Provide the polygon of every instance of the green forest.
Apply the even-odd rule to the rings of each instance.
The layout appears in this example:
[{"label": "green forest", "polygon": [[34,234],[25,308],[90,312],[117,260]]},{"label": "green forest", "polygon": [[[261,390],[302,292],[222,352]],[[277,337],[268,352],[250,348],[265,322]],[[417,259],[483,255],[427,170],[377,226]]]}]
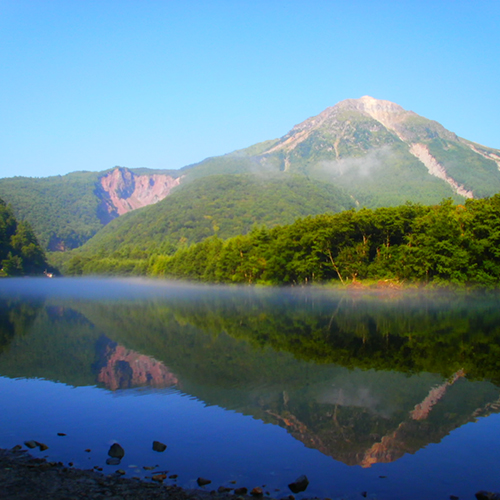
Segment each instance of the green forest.
[{"label": "green forest", "polygon": [[156,250],[150,253],[139,246],[127,245],[109,254],[76,254],[67,262],[63,271],[70,275],[93,274],[145,275],[207,282],[276,285],[299,285],[317,283],[332,283],[347,284],[363,280],[393,280],[398,282],[498,286],[500,277],[500,194],[487,199],[468,200],[463,204],[455,204],[450,198],[433,207],[409,203],[400,206],[375,209],[347,210],[340,213],[306,217],[291,224],[271,228],[255,227],[247,234],[223,240],[217,235],[209,237],[198,243],[182,246],[172,254]]},{"label": "green forest", "polygon": [[93,236],[102,226],[98,216],[99,199],[95,195],[96,184],[98,179],[98,173],[88,172],[76,172],[67,175],[33,179],[34,178],[17,177],[1,179],[0,186],[0,197],[8,202],[11,206],[17,219],[29,221],[44,249],[55,250],[76,248]]},{"label": "green forest", "polygon": [[40,274],[48,267],[43,249],[40,246],[29,223],[17,221],[11,209],[4,201],[0,199],[0,276],[14,276]]}]

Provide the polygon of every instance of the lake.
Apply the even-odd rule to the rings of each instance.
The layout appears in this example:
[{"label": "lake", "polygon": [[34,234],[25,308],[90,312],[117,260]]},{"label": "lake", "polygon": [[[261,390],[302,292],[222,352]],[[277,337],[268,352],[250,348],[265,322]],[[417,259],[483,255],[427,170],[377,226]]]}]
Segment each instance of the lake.
[{"label": "lake", "polygon": [[[285,498],[292,493],[287,485],[305,473],[310,485],[295,498],[318,497],[353,499],[449,499],[451,495],[472,499],[478,490],[500,491],[500,303],[498,294],[426,291],[333,290],[325,288],[249,288],[204,286],[134,279],[23,279],[0,279],[0,447],[9,448],[32,439],[48,445],[48,450],[33,449],[31,454],[83,468],[99,467],[107,474],[123,468],[129,477],[147,478],[168,471],[166,483],[192,488],[200,475],[213,481],[203,488],[262,486],[272,497]],[[120,464],[107,465],[108,449],[116,441],[126,450]],[[152,450],[154,440],[167,444],[163,453]]]}]

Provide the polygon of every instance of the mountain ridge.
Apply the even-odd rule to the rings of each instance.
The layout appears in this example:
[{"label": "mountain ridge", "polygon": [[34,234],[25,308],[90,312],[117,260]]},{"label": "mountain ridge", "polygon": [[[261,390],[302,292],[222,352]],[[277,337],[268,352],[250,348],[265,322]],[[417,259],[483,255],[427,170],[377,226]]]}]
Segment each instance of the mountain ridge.
[{"label": "mountain ridge", "polygon": [[[461,203],[464,199],[489,197],[500,191],[500,150],[487,147],[459,137],[436,121],[425,118],[390,101],[364,96],[358,99],[346,99],[301,122],[280,138],[272,139],[220,156],[207,158],[200,162],[175,171],[116,167],[100,172],[80,172],[48,178],[16,178],[0,179],[0,196],[10,203],[17,217],[29,221],[44,247],[52,251],[65,251],[82,246],[112,220],[133,210],[138,210],[155,203],[159,203],[158,218],[168,217],[171,207],[170,196],[174,191],[185,198],[185,211],[176,222],[178,227],[198,226],[207,217],[215,217],[209,206],[203,216],[194,212],[190,198],[199,196],[208,180],[218,176],[222,179],[238,175],[250,176],[256,181],[287,182],[293,177],[318,186],[321,192],[331,191],[331,201],[326,204],[321,202],[309,216],[332,205],[347,207],[344,196],[349,197],[356,206],[372,208],[401,205],[407,202],[435,204],[447,197]],[[231,205],[241,192],[233,193],[231,203],[224,192],[211,181],[209,198],[218,197],[219,205],[226,206],[226,217],[231,217]],[[289,182],[291,200],[305,196],[299,182]],[[254,212],[262,214],[252,219],[254,223],[265,222],[265,214],[256,206]],[[290,223],[289,217],[273,218],[278,223]],[[278,196],[271,191],[267,193],[278,206]],[[185,241],[186,236],[180,235],[178,241]],[[247,223],[234,226],[248,228]],[[138,216],[133,224],[140,224]]]}]

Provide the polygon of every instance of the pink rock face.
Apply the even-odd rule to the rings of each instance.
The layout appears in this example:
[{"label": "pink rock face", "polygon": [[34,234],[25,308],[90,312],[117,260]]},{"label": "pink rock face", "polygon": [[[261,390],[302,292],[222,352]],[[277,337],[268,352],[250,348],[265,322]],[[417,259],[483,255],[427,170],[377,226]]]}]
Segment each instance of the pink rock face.
[{"label": "pink rock face", "polygon": [[168,368],[160,362],[149,356],[143,355],[119,345],[111,346],[107,347],[106,358],[108,363],[100,369],[98,376],[98,382],[103,383],[107,389],[113,390],[144,386],[148,386],[160,388],[169,387],[177,384],[178,380],[176,376],[170,372]]},{"label": "pink rock face", "polygon": [[118,215],[122,215],[128,212],[160,201],[170,194],[171,189],[180,184],[181,177],[175,178],[171,176],[162,174],[144,175],[137,175],[127,169],[121,168],[117,168],[100,179],[101,186],[109,198],[111,205],[108,209],[115,209]]}]

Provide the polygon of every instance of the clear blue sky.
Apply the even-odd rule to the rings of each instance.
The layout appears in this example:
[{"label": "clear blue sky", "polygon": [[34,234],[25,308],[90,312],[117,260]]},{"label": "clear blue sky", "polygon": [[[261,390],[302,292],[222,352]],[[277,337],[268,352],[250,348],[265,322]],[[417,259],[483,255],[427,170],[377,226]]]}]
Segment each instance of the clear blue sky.
[{"label": "clear blue sky", "polygon": [[77,170],[103,170],[118,165],[130,167],[177,168],[286,134],[293,125],[344,99],[366,95],[389,100],[439,122],[458,135],[491,147],[500,148],[500,0],[326,1],[221,0],[0,0],[0,177],[19,175],[38,177],[63,174]]}]

